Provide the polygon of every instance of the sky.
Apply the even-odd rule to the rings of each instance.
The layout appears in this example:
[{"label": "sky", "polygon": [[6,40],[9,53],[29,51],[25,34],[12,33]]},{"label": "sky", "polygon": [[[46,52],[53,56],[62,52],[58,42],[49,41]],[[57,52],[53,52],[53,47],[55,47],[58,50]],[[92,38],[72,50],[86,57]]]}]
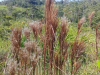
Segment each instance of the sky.
[{"label": "sky", "polygon": [[55,0],[58,1],[62,1],[60,0]]},{"label": "sky", "polygon": [[2,1],[4,0],[0,0],[0,2]]}]

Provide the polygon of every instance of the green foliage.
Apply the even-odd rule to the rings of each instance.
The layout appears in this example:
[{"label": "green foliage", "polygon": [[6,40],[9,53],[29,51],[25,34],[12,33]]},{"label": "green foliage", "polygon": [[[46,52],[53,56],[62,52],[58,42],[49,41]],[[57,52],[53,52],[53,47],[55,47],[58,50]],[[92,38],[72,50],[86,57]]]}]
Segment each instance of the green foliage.
[{"label": "green foliage", "polygon": [[81,1],[77,2],[79,1],[74,2],[70,2],[64,6],[63,11],[65,13],[65,17],[66,15],[68,19],[72,22],[78,23],[79,19],[84,16],[86,17],[86,25],[84,26],[88,26],[89,24],[88,16],[91,12],[95,11],[95,14],[92,20],[91,25],[92,28],[95,28],[98,23],[99,23],[100,19],[100,6],[99,8],[100,4],[100,1],[96,0],[93,1],[83,0]]},{"label": "green foliage", "polygon": [[8,39],[8,36],[9,28],[5,27],[1,27],[0,30],[0,38],[4,39]]},{"label": "green foliage", "polygon": [[67,40],[70,42],[74,42],[75,39],[77,34],[77,29],[74,27],[72,27],[76,24],[70,24],[68,33],[66,37],[66,41]]},{"label": "green foliage", "polygon": [[0,75],[2,75],[3,67],[5,66],[5,62],[0,62]]},{"label": "green foliage", "polygon": [[8,49],[11,47],[7,45],[10,45],[10,41],[9,40],[1,39],[1,36],[0,38],[0,75],[2,75],[4,69],[3,68],[5,65],[5,56],[7,55],[5,55],[8,50]]},{"label": "green foliage", "polygon": [[24,47],[24,42],[27,40],[26,37],[23,37],[21,40],[21,47]]},{"label": "green foliage", "polygon": [[6,21],[3,22],[3,25],[6,26],[10,26],[12,24],[8,23],[10,22],[6,20]]},{"label": "green foliage", "polygon": [[100,60],[97,60],[97,65],[99,72],[100,70]]},{"label": "green foliage", "polygon": [[59,5],[58,16],[60,17],[64,15],[63,8],[64,6],[63,5]]},{"label": "green foliage", "polygon": [[[18,7],[14,6],[8,6],[10,5],[6,6],[2,5],[4,6],[0,6],[0,12],[1,18],[0,16],[1,21],[9,20],[18,20],[24,18],[32,19],[37,20],[35,19],[40,19],[44,16],[43,12],[44,14],[44,7],[42,4],[41,6],[35,5],[31,5],[27,8]],[[7,22],[8,21],[6,21],[6,22]]]}]

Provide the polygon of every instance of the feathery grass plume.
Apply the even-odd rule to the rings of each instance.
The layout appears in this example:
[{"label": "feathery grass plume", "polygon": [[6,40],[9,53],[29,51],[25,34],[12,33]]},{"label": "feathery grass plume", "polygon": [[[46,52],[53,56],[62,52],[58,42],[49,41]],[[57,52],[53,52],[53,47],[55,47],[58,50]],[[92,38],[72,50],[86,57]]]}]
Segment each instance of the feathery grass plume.
[{"label": "feathery grass plume", "polygon": [[50,71],[50,75],[52,75],[52,68],[53,54],[53,44],[55,40],[55,36],[56,30],[58,23],[57,12],[57,8],[54,7],[54,0],[45,0],[45,38],[47,39],[44,39],[44,75],[45,73],[45,65],[46,51],[47,44],[49,47],[49,59],[50,63],[49,61]]},{"label": "feathery grass plume", "polygon": [[95,11],[94,11],[88,16],[89,20],[89,31],[90,33],[91,21],[95,13]]},{"label": "feathery grass plume", "polygon": [[31,61],[33,69],[33,75],[35,75],[35,70],[37,62],[36,58],[36,54],[34,54],[30,56]]},{"label": "feathery grass plume", "polygon": [[74,57],[76,58],[76,62],[77,60],[84,51],[85,49],[85,45],[84,41],[79,41],[81,42],[75,41],[74,45],[73,45],[72,49],[74,53]]},{"label": "feathery grass plume", "polygon": [[[36,55],[35,53],[31,55],[30,58],[32,64],[33,70],[33,75],[35,75],[35,69],[38,62],[41,57],[41,56],[38,55],[37,57],[37,53]],[[40,55],[40,50],[39,53]]]},{"label": "feathery grass plume", "polygon": [[35,70],[37,63],[37,62],[41,57],[41,49],[38,47],[36,42],[34,41],[29,41],[24,43],[25,47],[28,51],[30,59],[33,69],[33,74],[35,74]]},{"label": "feathery grass plume", "polygon": [[36,41],[32,41],[32,52],[36,51],[36,49],[38,45]]},{"label": "feathery grass plume", "polygon": [[42,29],[42,23],[40,22],[35,21],[31,23],[29,23],[29,24],[31,28],[36,39],[37,39],[37,37],[40,33],[41,35]]},{"label": "feathery grass plume", "polygon": [[24,45],[27,50],[29,52],[29,56],[30,55],[32,48],[32,42],[30,41],[26,42],[24,42]]},{"label": "feathery grass plume", "polygon": [[[24,63],[25,69],[24,70],[24,74],[26,74],[27,64],[29,58],[29,54],[27,50],[25,49],[23,50],[21,50],[20,53],[20,59],[23,61],[21,63]],[[22,65],[23,65],[24,64],[22,64]]]},{"label": "feathery grass plume", "polygon": [[11,41],[11,45],[13,53],[14,54],[16,59],[17,59],[17,62],[19,62],[18,53],[19,55],[20,47],[21,39],[22,29],[20,28],[14,27],[16,28],[12,28]]},{"label": "feathery grass plume", "polygon": [[93,11],[88,17],[90,21],[91,21],[95,13],[95,11]]},{"label": "feathery grass plume", "polygon": [[81,30],[80,29],[82,25],[85,21],[85,17],[82,17],[78,23],[78,30],[77,34],[79,34]]},{"label": "feathery grass plume", "polygon": [[63,48],[65,36],[66,36],[68,31],[67,26],[67,24],[66,17],[62,17],[64,18],[61,18],[61,29],[60,33],[59,40],[60,45],[61,55],[63,54]]},{"label": "feathery grass plume", "polygon": [[[66,36],[68,31],[67,24],[66,17],[62,17],[61,20],[61,28],[59,37],[60,49],[60,55],[58,59],[59,64],[59,68],[62,69],[63,65],[64,65],[64,61],[67,60],[64,58],[67,58],[67,47],[65,48],[65,52],[64,49],[65,46],[64,45],[68,43],[66,42],[67,43],[64,42],[65,38],[65,36]],[[60,71],[59,71],[61,75],[63,73]]]},{"label": "feathery grass plume", "polygon": [[23,32],[24,32],[25,37],[29,40],[30,34],[30,30],[28,28],[24,28]]},{"label": "feathery grass plume", "polygon": [[13,28],[12,29],[11,40],[12,46],[16,47],[17,48],[21,47],[20,46],[21,41],[21,37],[22,29],[20,28],[15,28],[17,27]]},{"label": "feathery grass plume", "polygon": [[84,41],[82,39],[80,42],[76,39],[78,38],[81,31],[81,27],[85,20],[85,17],[83,17],[83,19],[82,17],[78,23],[78,31],[74,42],[71,49],[72,49],[71,52],[71,74],[77,73],[75,72],[79,69],[76,70],[76,66],[73,65],[77,62],[78,62],[78,59],[82,54],[85,50],[85,46],[86,48]]},{"label": "feathery grass plume", "polygon": [[9,64],[9,69],[10,75],[15,75],[15,66],[17,63],[13,61],[10,61]]},{"label": "feathery grass plume", "polygon": [[37,56],[41,56],[41,48],[38,47],[37,50],[37,54],[36,52]]},{"label": "feathery grass plume", "polygon": [[25,44],[24,45],[28,52],[30,53],[34,53],[36,51],[37,43],[34,41],[27,41],[23,43]]},{"label": "feathery grass plume", "polygon": [[[82,55],[85,50],[85,46],[86,48],[84,41],[80,41],[80,42],[76,40],[75,41],[72,47],[71,58],[71,73],[73,74],[76,73],[77,69],[78,71],[77,66],[74,66],[75,63],[78,62],[78,58]],[[73,72],[74,72],[75,73],[73,73]]]},{"label": "feathery grass plume", "polygon": [[5,71],[4,74],[5,75],[15,75],[15,73],[17,69],[17,61],[13,60],[15,59],[10,58],[9,61],[7,58],[5,70],[3,71]]},{"label": "feathery grass plume", "polygon": [[68,53],[67,52],[69,45],[67,41],[64,41],[63,52],[63,56],[62,65],[64,65],[66,60],[67,60]]},{"label": "feathery grass plume", "polygon": [[24,42],[24,45],[26,49],[29,53],[30,56],[30,53],[33,53],[37,51],[37,43],[34,41],[28,41]]},{"label": "feathery grass plume", "polygon": [[44,75],[45,75],[45,67],[46,55],[47,44],[48,36],[48,28],[50,27],[48,27],[50,19],[50,15],[51,17],[50,12],[51,2],[52,4],[51,0],[45,0],[45,36],[43,50],[44,48]]},{"label": "feathery grass plume", "polygon": [[21,50],[20,53],[20,58],[21,58],[23,62],[27,63],[27,62],[29,55],[27,50],[25,49],[23,50]]}]

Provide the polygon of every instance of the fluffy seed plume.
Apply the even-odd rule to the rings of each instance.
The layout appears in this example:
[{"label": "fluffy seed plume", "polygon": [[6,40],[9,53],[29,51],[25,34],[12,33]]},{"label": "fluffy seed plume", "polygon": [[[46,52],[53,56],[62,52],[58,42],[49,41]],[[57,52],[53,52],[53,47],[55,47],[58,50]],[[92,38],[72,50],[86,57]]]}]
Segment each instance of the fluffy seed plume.
[{"label": "fluffy seed plume", "polygon": [[36,51],[37,49],[38,51],[37,47],[37,43],[34,41],[28,41],[27,43],[27,40],[24,44],[25,47],[29,53],[29,55],[32,51],[32,53]]},{"label": "fluffy seed plume", "polygon": [[89,34],[90,32],[91,27],[90,29],[91,26],[91,21],[95,13],[95,11],[94,11],[88,16],[89,20]]},{"label": "fluffy seed plume", "polygon": [[7,67],[6,70],[7,68],[10,75],[15,75],[16,68],[17,66],[17,62],[15,60],[11,59],[9,59],[7,65]]},{"label": "fluffy seed plume", "polygon": [[82,53],[83,53],[85,49],[85,45],[84,41],[79,42],[75,40],[75,41],[72,48],[73,54],[76,59],[78,59]]},{"label": "fluffy seed plume", "polygon": [[23,31],[26,38],[29,39],[30,35],[30,30],[28,28],[24,28],[24,30]]},{"label": "fluffy seed plume", "polygon": [[61,28],[59,41],[60,42],[60,46],[61,54],[63,54],[63,47],[65,36],[66,36],[68,31],[67,26],[67,22],[65,17],[63,18],[61,18]]},{"label": "fluffy seed plume", "polygon": [[13,56],[17,59],[17,63],[19,63],[19,59],[18,55],[20,50],[20,46],[21,40],[22,29],[20,28],[14,27],[16,28],[12,28],[11,41],[11,47],[13,54]]},{"label": "fluffy seed plume", "polygon": [[88,17],[90,21],[92,19],[95,13],[95,11],[93,11]]},{"label": "fluffy seed plume", "polygon": [[35,21],[29,24],[32,30],[35,37],[36,39],[37,37],[42,31],[42,24],[39,22]]},{"label": "fluffy seed plume", "polygon": [[82,17],[78,23],[78,31],[79,31],[82,25],[85,21],[85,17]]},{"label": "fluffy seed plume", "polygon": [[12,46],[16,48],[19,48],[20,47],[21,37],[22,29],[20,28],[16,28],[16,27],[12,29],[11,40]]},{"label": "fluffy seed plume", "polygon": [[25,41],[24,45],[27,50],[29,53],[30,54],[32,47],[32,42],[30,41],[26,42]]},{"label": "fluffy seed plume", "polygon": [[27,63],[27,62],[29,55],[28,51],[25,49],[20,51],[20,56],[23,62],[26,63]]}]

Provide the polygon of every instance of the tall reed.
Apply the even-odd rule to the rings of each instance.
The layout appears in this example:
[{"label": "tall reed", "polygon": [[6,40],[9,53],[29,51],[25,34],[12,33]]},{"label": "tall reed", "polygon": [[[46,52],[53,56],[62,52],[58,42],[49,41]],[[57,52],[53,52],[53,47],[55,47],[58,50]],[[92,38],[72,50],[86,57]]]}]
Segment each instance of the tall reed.
[{"label": "tall reed", "polygon": [[45,64],[46,52],[47,48],[46,48],[48,44],[49,54],[49,61],[50,71],[50,75],[52,75],[52,68],[53,54],[54,47],[53,44],[54,46],[55,36],[56,30],[58,23],[57,12],[57,8],[54,7],[54,0],[45,0],[45,33],[44,46],[44,75],[45,73]]}]

